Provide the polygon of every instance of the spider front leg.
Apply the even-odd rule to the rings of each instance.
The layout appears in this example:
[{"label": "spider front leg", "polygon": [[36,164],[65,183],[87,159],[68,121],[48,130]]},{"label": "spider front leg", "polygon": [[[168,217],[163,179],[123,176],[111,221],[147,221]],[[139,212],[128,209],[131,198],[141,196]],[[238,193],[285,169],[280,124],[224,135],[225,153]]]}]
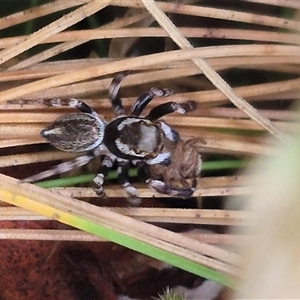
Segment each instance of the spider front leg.
[{"label": "spider front leg", "polygon": [[117,116],[124,114],[124,110],[121,99],[119,93],[121,82],[127,75],[127,74],[128,73],[124,72],[116,75],[112,81],[109,87],[108,94],[110,100],[115,114]]},{"label": "spider front leg", "polygon": [[156,88],[151,88],[149,91],[143,94],[138,98],[134,104],[131,109],[131,116],[140,116],[140,115],[144,109],[154,97],[166,97],[172,94],[173,92],[172,90],[165,88],[160,89]]},{"label": "spider front leg", "polygon": [[[184,103],[170,102],[164,103],[153,108],[150,112],[145,118],[151,120],[149,121],[154,121],[158,119],[167,114],[174,113],[172,112],[177,112],[183,114],[184,114],[193,110],[196,108],[196,103],[193,101],[188,101]],[[178,132],[162,121],[160,121],[161,128],[165,134],[168,139],[173,142],[177,142],[180,140],[180,136]]]},{"label": "spider front leg", "polygon": [[175,112],[182,114],[195,110],[196,106],[196,102],[194,101],[188,101],[184,103],[170,102],[164,103],[153,108],[145,118],[151,120],[149,121],[154,121],[168,114]]},{"label": "spider front leg", "polygon": [[[166,97],[172,94],[173,92],[172,90],[164,88],[160,89],[156,88],[151,88],[149,91],[143,94],[138,98],[133,106],[132,105],[130,116],[139,116],[150,101],[155,97],[161,97],[165,96]],[[109,91],[108,93],[115,115],[119,116],[124,114],[124,110],[121,99],[119,93],[122,80],[127,76],[127,72],[123,72],[116,75],[112,81],[109,87]]]}]

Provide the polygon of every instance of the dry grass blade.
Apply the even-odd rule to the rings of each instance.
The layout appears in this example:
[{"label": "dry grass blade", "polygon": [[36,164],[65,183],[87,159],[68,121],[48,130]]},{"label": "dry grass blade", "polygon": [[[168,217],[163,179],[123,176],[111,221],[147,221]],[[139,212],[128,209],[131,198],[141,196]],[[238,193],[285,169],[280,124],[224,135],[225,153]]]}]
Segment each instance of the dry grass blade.
[{"label": "dry grass blade", "polygon": [[[55,76],[25,84],[21,87],[17,87],[4,91],[0,92],[0,102],[4,102],[10,100],[15,99],[22,96],[53,87],[60,86],[104,75],[125,71],[129,69],[134,70],[134,69],[145,68],[149,66],[157,65],[168,62],[182,61],[195,58],[204,57],[203,48],[196,48],[194,49],[187,49],[161,53],[125,59],[120,63],[119,61],[115,61],[97,66],[86,68],[82,70]],[[249,46],[239,47],[234,47],[234,51],[231,51],[231,55],[245,55],[245,51],[257,51],[257,56],[266,53],[276,53],[276,55],[292,55],[299,56],[299,48],[294,46],[268,45],[258,45],[254,46],[250,45]]]},{"label": "dry grass blade", "polygon": [[[124,26],[129,25],[129,22],[133,22],[137,20],[137,17],[131,17],[127,20],[122,19],[122,23],[118,20],[109,24],[111,26],[104,25],[99,28],[90,30],[70,30],[66,32],[60,32],[40,42],[40,44],[45,44],[61,42],[69,42],[69,43],[56,46],[46,52],[47,53],[53,51],[53,54],[58,53],[64,49],[66,50],[71,48],[72,43],[74,43],[74,47],[81,44],[91,40],[115,38],[125,38],[129,36],[136,38],[147,37],[167,37],[170,35],[162,28],[117,28],[120,26]],[[177,29],[187,38],[221,38],[226,39],[252,41],[273,42],[291,44],[299,44],[300,42],[297,38],[297,34],[289,33],[263,31],[232,29],[220,28],[222,29],[208,28],[178,27]],[[21,42],[25,38],[22,36],[17,37],[5,38],[1,40],[0,47],[5,48],[13,46],[13,45]],[[142,18],[145,14],[141,14],[138,18]],[[42,58],[43,52],[37,56]],[[14,65],[11,69],[17,69]],[[48,56],[44,55],[46,60]]]},{"label": "dry grass blade", "polygon": [[0,65],[12,58],[36,45],[40,42],[46,39],[50,36],[55,34],[69,27],[105,7],[109,4],[109,1],[104,1],[93,1],[64,16],[61,18],[37,31],[28,38],[24,39],[21,43],[5,49],[0,52]]},{"label": "dry grass blade", "polygon": [[[241,225],[249,222],[250,218],[250,214],[245,212],[225,210],[185,209],[150,208],[134,208],[114,207],[112,208],[104,207],[102,208],[117,213],[134,218],[135,219],[147,222],[159,222],[166,223],[170,222],[177,223],[194,224],[227,225]],[[4,221],[5,220],[48,220],[48,218],[22,208],[10,207],[0,207],[0,220]],[[57,192],[61,194],[69,197],[70,193],[65,193],[58,189],[52,189],[53,192]],[[77,197],[76,190],[74,197]]]},{"label": "dry grass blade", "polygon": [[[126,217],[108,210],[96,207],[92,205],[34,186],[30,184],[21,184],[16,180],[0,174],[0,193],[1,199],[11,203],[18,203],[18,199],[27,199],[27,204],[30,198],[34,201],[38,201],[39,205],[49,207],[49,210],[44,210],[45,214],[55,219],[61,219],[64,213],[75,215],[96,224],[100,224],[116,231],[161,248],[217,270],[233,275],[237,275],[237,270],[233,266],[237,261],[238,256],[225,250],[203,243],[188,238],[176,233]],[[32,204],[32,209],[36,210],[36,206]]]},{"label": "dry grass blade", "polygon": [[90,1],[91,0],[75,0],[63,1],[57,0],[54,2],[52,2],[25,10],[8,16],[9,17],[4,17],[0,19],[0,30],[18,24],[37,18],[62,10],[66,9],[71,7],[80,5]]},{"label": "dry grass blade", "polygon": [[[227,176],[225,181],[220,181],[220,178],[217,177],[210,180],[208,179],[203,179],[199,181],[199,186],[194,193],[195,197],[206,196],[220,196],[239,195],[243,195],[251,193],[251,187],[246,187],[241,184],[239,180],[235,177]],[[56,191],[65,195],[81,198],[95,197],[97,196],[94,191],[90,188],[54,188],[53,191]],[[135,186],[138,188],[139,196],[143,198],[148,198],[157,197],[161,198],[168,197],[167,195],[161,195],[151,190],[143,184],[136,184]],[[105,189],[107,196],[111,198],[126,197],[126,193],[122,190],[118,189],[112,185],[107,185]]]},{"label": "dry grass blade", "polygon": [[[71,37],[71,41],[69,42],[62,43],[47,50],[43,51],[38,54],[31,57],[19,63],[14,65],[8,69],[9,71],[22,69],[26,67],[34,65],[40,62],[57,55],[57,54],[62,53],[68,50],[76,47],[93,39],[87,34],[82,32],[82,30],[78,32],[81,37],[76,37],[73,32]],[[142,15],[137,15],[131,16],[125,19],[115,20],[109,24],[101,26],[100,29],[118,28],[118,31],[120,31],[120,28],[130,25],[132,23],[134,23],[144,17],[146,15],[140,14]],[[47,38],[46,42],[51,42],[51,38]],[[84,35],[85,39],[81,39]],[[58,34],[54,35],[58,37]],[[43,43],[44,41],[40,42]]]},{"label": "dry grass blade", "polygon": [[[233,104],[242,110],[250,117],[263,127],[283,141],[286,141],[286,136],[278,129],[266,118],[260,115],[256,109],[243,99],[238,97],[232,90],[230,86],[214,71],[208,63],[203,60],[198,58],[199,59],[193,59],[193,61],[200,69],[207,78],[221,91],[228,97]],[[183,49],[189,49],[193,48],[193,47],[174,25],[170,20],[158,7],[153,0],[142,0],[147,9],[151,12],[152,15],[157,21],[169,34],[172,39]]]},{"label": "dry grass blade", "polygon": [[[94,235],[84,232],[77,230],[48,230],[22,229],[0,229],[0,239],[10,240],[8,239],[17,240],[35,240],[66,241],[89,242],[104,242],[108,240],[106,240]],[[229,245],[236,245],[247,240],[247,237],[239,235],[227,234],[222,234],[187,232],[183,234],[186,235],[201,242],[212,244]]]}]

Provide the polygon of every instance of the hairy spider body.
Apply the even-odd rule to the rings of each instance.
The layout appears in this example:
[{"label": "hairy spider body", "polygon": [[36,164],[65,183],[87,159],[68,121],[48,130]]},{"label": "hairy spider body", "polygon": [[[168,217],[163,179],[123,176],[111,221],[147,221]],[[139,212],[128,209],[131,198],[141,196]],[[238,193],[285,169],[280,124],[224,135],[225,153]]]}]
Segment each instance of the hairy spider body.
[{"label": "hairy spider body", "polygon": [[103,140],[105,124],[100,118],[90,114],[86,113],[74,113],[62,117],[58,119],[48,126],[48,127],[41,131],[41,136],[48,140],[53,146],[60,150],[71,152],[83,152],[91,150],[95,148],[101,144]]},{"label": "hairy spider body", "polygon": [[[153,166],[158,164],[167,166],[171,163],[172,151],[172,147],[166,147],[165,144],[175,145],[174,150],[179,139],[179,134],[159,118],[169,113],[178,112],[182,114],[195,109],[195,102],[189,101],[185,103],[167,102],[153,108],[147,116],[139,117],[143,110],[154,97],[168,96],[173,92],[168,89],[159,89],[153,88],[138,98],[132,107],[129,115],[125,115],[121,100],[119,96],[120,83],[125,74],[119,74],[113,80],[109,89],[109,96],[116,118],[106,124],[90,106],[80,100],[72,99],[53,99],[47,104],[54,106],[69,106],[77,108],[80,112],[64,116],[55,121],[40,133],[45,138],[53,145],[60,150],[72,152],[85,152],[87,153],[70,162],[62,163],[48,170],[24,179],[25,182],[34,182],[58,174],[64,173],[87,163],[97,156],[105,155],[98,173],[94,179],[95,189],[98,195],[103,195],[103,186],[104,178],[113,165],[114,160],[118,162],[118,178],[132,203],[137,200],[137,194],[135,188],[129,183],[128,168],[130,162],[137,165],[141,163],[145,165]],[[149,180],[149,184],[158,191],[162,190],[163,181],[159,183],[161,187],[157,188],[156,178],[154,181]],[[151,173],[155,174],[154,169],[150,169]],[[163,175],[162,180],[168,177]],[[180,192],[176,195],[180,197]]]}]

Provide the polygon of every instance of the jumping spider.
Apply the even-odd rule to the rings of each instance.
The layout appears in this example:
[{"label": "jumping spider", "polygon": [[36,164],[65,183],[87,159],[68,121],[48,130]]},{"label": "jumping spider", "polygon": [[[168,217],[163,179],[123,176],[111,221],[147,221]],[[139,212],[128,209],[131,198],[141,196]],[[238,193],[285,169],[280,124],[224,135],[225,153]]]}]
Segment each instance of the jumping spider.
[{"label": "jumping spider", "polygon": [[[158,119],[167,114],[175,112],[183,114],[196,108],[195,102],[189,101],[185,103],[167,102],[153,108],[146,117],[140,117],[140,115],[149,102],[155,97],[169,96],[172,92],[171,90],[153,88],[139,97],[131,108],[129,115],[125,115],[121,99],[119,95],[120,83],[126,74],[121,73],[114,78],[109,88],[109,97],[114,112],[116,116],[112,121],[107,123],[101,119],[95,111],[84,102],[76,99],[54,99],[49,101],[51,106],[68,106],[77,108],[80,112],[66,115],[56,120],[41,132],[41,136],[48,140],[55,147],[63,151],[74,152],[87,152],[72,161],[62,163],[48,170],[24,179],[23,182],[34,182],[48,177],[66,172],[86,164],[99,155],[105,155],[101,166],[94,180],[96,194],[103,195],[104,178],[116,160],[118,164],[118,178],[128,196],[130,201],[134,202],[138,199],[136,189],[129,183],[128,170],[130,162],[141,167],[140,168],[157,165],[165,166],[172,165],[172,152],[174,147],[165,147],[166,142],[176,147],[176,143],[180,140],[179,134],[164,122]],[[163,192],[164,183],[155,178],[155,182],[148,178],[147,182],[159,192]],[[168,183],[164,193],[172,192],[172,187]],[[145,172],[151,175],[152,168]],[[179,190],[176,186],[175,191],[180,196]]]}]

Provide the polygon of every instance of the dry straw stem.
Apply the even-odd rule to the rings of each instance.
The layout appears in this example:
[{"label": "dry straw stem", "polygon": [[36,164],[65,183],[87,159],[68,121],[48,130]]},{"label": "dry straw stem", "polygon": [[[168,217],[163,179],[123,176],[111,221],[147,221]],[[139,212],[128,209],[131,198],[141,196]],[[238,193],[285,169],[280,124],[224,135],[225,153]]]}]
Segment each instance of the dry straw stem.
[{"label": "dry straw stem", "polygon": [[238,246],[245,242],[249,241],[249,237],[243,235],[233,234],[218,234],[211,232],[206,233],[204,232],[198,232],[198,230],[192,230],[184,233],[185,235],[200,241],[205,242],[211,244],[227,245],[234,246]]},{"label": "dry straw stem", "polygon": [[[37,57],[42,57],[43,53],[49,53],[53,52],[53,55],[70,49],[67,42],[71,43],[71,42],[81,44],[90,40],[135,37],[170,37],[163,28],[122,28],[121,26],[126,27],[131,23],[136,22],[146,16],[145,14],[141,14],[112,22],[96,29],[82,30],[72,30],[65,32],[58,33],[41,42],[40,44],[56,43],[61,42],[66,42],[59,45],[61,47],[54,47],[37,55]],[[211,28],[178,27],[177,28],[185,37],[192,38],[218,38],[227,39],[272,42],[291,44],[299,44],[299,40],[297,38],[297,34],[265,31],[245,30],[241,29]],[[24,36],[3,38],[0,44],[0,48],[7,48],[23,41],[24,40]],[[11,69],[21,69],[21,62],[17,67],[13,66]],[[62,47],[66,47],[66,49],[58,50]],[[22,67],[28,66],[24,64]],[[45,59],[48,58],[45,54]]]},{"label": "dry straw stem", "polygon": [[[251,187],[243,186],[238,180],[234,183],[232,183],[232,177],[228,176],[224,182],[220,182],[220,178],[216,177],[209,179],[204,178],[199,180],[199,184],[198,187],[194,193],[194,197],[203,196],[219,196],[242,195],[251,193]],[[90,188],[55,188],[51,189],[65,195],[72,196],[80,198],[93,197],[97,196],[94,191]],[[162,195],[154,192],[147,187],[143,184],[136,184],[135,187],[137,187],[139,196],[143,198],[149,198],[156,197],[160,198],[165,197],[169,197],[166,195]],[[125,191],[118,189],[113,185],[109,185],[105,187],[105,191],[108,197],[113,198],[122,197],[126,197]]]},{"label": "dry straw stem", "polygon": [[[281,140],[286,142],[286,136],[278,129],[266,118],[260,115],[256,109],[243,99],[238,97],[233,91],[229,85],[217,74],[205,60],[198,58],[196,59],[192,59],[194,63],[198,66],[205,76],[221,91],[228,97],[233,104],[245,112],[248,116],[254,120],[260,125]],[[189,49],[194,48],[189,42],[182,34],[174,25],[171,21],[164,13],[155,3],[155,1],[151,0],[142,0],[145,6],[160,25],[168,32],[170,36],[177,45],[183,49]]]},{"label": "dry straw stem", "polygon": [[[251,48],[240,45],[244,51],[237,54],[235,49],[238,46],[227,46],[203,47],[203,55],[211,65],[218,70],[224,70],[232,68],[251,69],[281,71],[285,73],[299,74],[299,68],[296,67],[300,60],[298,55],[286,55],[286,52],[281,56],[275,51],[262,53],[254,46]],[[78,70],[82,68],[90,67],[96,64],[100,65],[113,60],[105,57],[100,59],[87,59],[62,61],[58,64],[57,62],[41,63],[37,66],[29,68],[25,70],[15,71],[9,71],[3,70],[0,75],[0,82],[21,80],[28,79],[36,79]],[[199,74],[200,70],[189,61],[174,62],[149,65],[146,70],[142,70],[137,74],[131,74],[124,83],[124,86],[130,86],[147,82],[158,81],[165,78],[177,78]],[[108,84],[108,79],[103,79],[76,84],[76,87],[79,88],[86,85],[86,91],[92,92],[105,90]],[[149,80],[145,80],[144,75],[149,76]],[[75,95],[80,94],[80,91],[75,91]],[[63,88],[67,91],[67,86]],[[60,92],[64,91],[61,87]],[[96,84],[99,85],[98,90]]]},{"label": "dry straw stem", "polygon": [[[0,239],[27,240],[39,240],[62,241],[68,241],[91,242],[105,242],[106,240],[99,237],[82,231],[76,230],[62,230],[32,229],[0,229]],[[204,233],[185,232],[181,234],[205,243],[211,244],[226,245],[237,245],[248,240],[248,237],[240,235],[226,234]]]},{"label": "dry straw stem", "polygon": [[[221,186],[208,189],[199,187],[195,190],[194,195],[195,197],[208,196],[212,197],[215,196],[238,196],[247,194],[251,194],[251,188],[242,186],[228,186],[224,187]],[[59,190],[53,189],[51,190],[57,191],[62,194],[67,194],[65,195],[73,196],[84,197],[88,195],[95,197],[96,195],[91,191],[91,188],[66,188],[63,190],[56,188]],[[138,195],[142,198],[150,198],[154,197],[161,198],[168,198],[168,195],[161,195],[151,190],[147,186],[140,184],[135,185],[135,187],[138,188]],[[124,198],[127,196],[123,190],[119,189],[111,185],[105,186],[106,195],[111,198],[115,198],[120,197]],[[126,202],[123,203],[126,204]]]},{"label": "dry straw stem", "polygon": [[[80,97],[98,92],[107,88],[111,79],[102,79],[55,88],[22,97],[29,100],[26,105],[20,104],[0,104],[0,113],[7,116],[8,120],[12,110],[16,110],[22,120],[22,114],[26,115],[29,109],[39,110],[43,114],[50,116],[49,113],[53,114],[53,110],[46,110],[38,102],[38,98],[75,97]],[[298,96],[298,87],[300,82],[299,78],[272,83],[259,84],[235,88],[234,91],[241,96],[246,97],[249,102],[261,100],[274,100],[278,99],[282,100],[286,99],[289,100]],[[185,68],[142,72],[138,74],[133,74],[124,81],[124,86],[131,86],[145,83],[145,80],[152,82],[159,80],[179,78],[181,76],[188,76],[197,73],[192,67]],[[228,103],[228,99],[218,90],[209,90],[207,91],[201,91],[180,93],[176,93],[168,98],[171,100],[181,102],[192,99],[200,105],[210,106]],[[17,71],[21,74],[5,72],[0,76],[0,80],[19,79],[40,76],[48,76],[54,72],[47,67],[37,72],[35,69],[29,70],[24,77],[24,72]],[[100,114],[108,119],[112,117],[109,101],[105,98],[101,98],[93,101],[87,99],[86,102],[101,113]],[[125,108],[128,109],[131,102],[132,104],[135,98],[124,98]],[[149,104],[149,108],[162,103],[166,99],[156,99],[155,103]],[[273,56],[272,63],[274,64],[277,58]],[[201,113],[201,106],[195,113]],[[75,110],[62,110],[66,113]],[[60,110],[55,111],[57,117]],[[58,72],[62,69],[58,68],[55,72]],[[29,114],[28,119],[33,121]],[[67,70],[68,65],[63,64]],[[17,122],[18,118],[12,121]],[[255,61],[255,57],[251,60]],[[218,126],[217,122],[214,126]],[[188,114],[193,116],[193,113]]]},{"label": "dry straw stem", "polygon": [[[13,155],[8,155],[0,156],[0,167],[6,167],[13,166],[30,164],[34,163],[50,161],[59,160],[71,159],[76,157],[78,155],[71,154],[66,152],[56,151],[46,151],[48,152],[29,153],[25,153]],[[27,143],[30,144],[32,143]]]},{"label": "dry straw stem", "polygon": [[[212,225],[244,225],[250,221],[250,212],[225,210],[185,209],[151,208],[133,208],[115,207],[111,208],[103,207],[104,209],[142,221],[149,222],[174,223]],[[11,220],[9,221],[18,220],[22,220],[26,221],[35,220],[48,220],[52,219],[21,208],[13,207],[0,207],[0,220],[2,221]],[[59,193],[61,191],[52,189],[52,191],[56,191]],[[67,196],[67,193],[63,194]]]},{"label": "dry straw stem", "polygon": [[[219,70],[237,67],[240,68],[254,68],[268,70],[284,69],[292,63],[296,68],[300,59],[298,53],[288,53],[289,47],[280,49],[278,47],[266,49],[263,53],[261,47],[251,46],[222,46],[218,47],[212,47],[202,48],[202,56],[207,57],[209,63]],[[89,59],[91,60],[61,62],[60,65],[53,63],[40,64],[38,68],[32,68],[25,71],[3,71],[0,75],[0,81],[14,81],[26,79],[35,79],[68,72],[75,72],[83,68],[87,68],[92,66],[105,64],[108,60],[100,59],[102,60]],[[164,63],[153,66],[148,66],[151,70],[146,70],[136,74],[132,74],[123,81],[123,87],[132,86],[144,83],[156,82],[167,78],[172,79],[199,74],[199,69],[187,61],[182,61],[167,65]],[[28,96],[22,95],[23,98],[39,98],[68,97],[76,95],[81,95],[94,93],[106,90],[111,80],[111,78],[79,83],[75,83],[71,85],[54,88],[32,94]],[[276,96],[280,92],[282,98],[287,91],[296,90],[299,85],[299,79],[281,81],[278,83],[270,83],[260,84],[235,88],[234,92],[247,98],[260,97],[260,100],[269,99],[266,97]],[[178,94],[174,94],[170,99],[180,100],[182,98],[193,97],[198,103],[219,104],[214,102],[221,99],[229,101],[219,90],[209,90],[190,93]],[[97,108],[101,102],[101,108],[108,107],[109,103],[107,101],[92,102]],[[2,104],[0,108],[10,109],[16,107]],[[217,54],[220,58],[214,58]],[[295,68],[295,72],[300,73]],[[155,104],[150,103],[150,107]],[[23,109],[27,109],[25,105]],[[30,106],[30,109],[35,108]]]},{"label": "dry straw stem", "polygon": [[13,147],[22,146],[30,144],[38,144],[40,143],[40,139],[34,138],[30,139],[30,143],[27,138],[16,139],[0,140],[0,149],[4,148]]},{"label": "dry straw stem", "polygon": [[[148,244],[151,244],[160,248],[187,258],[187,259],[222,272],[232,275],[237,275],[237,269],[232,266],[238,262],[238,256],[230,252],[183,236],[183,235],[166,230],[122,215],[81,201],[28,184],[21,184],[16,180],[7,176],[0,175],[0,193],[1,199],[12,204],[19,203],[24,203],[25,199],[27,208],[31,202],[33,210],[44,207],[43,212],[49,217],[60,220],[65,215],[70,215],[78,217],[121,233],[139,240]],[[34,203],[37,201],[39,204],[38,208]]]},{"label": "dry straw stem", "polygon": [[[53,112],[53,110],[42,112],[36,112],[20,111],[22,112],[13,111],[10,105],[10,110],[0,110],[0,124],[13,124],[39,123],[43,127],[59,117],[61,117],[67,113],[71,113],[75,110],[71,108],[61,111],[57,111]],[[205,119],[205,118],[214,120],[214,118],[220,119],[221,124],[215,123],[210,126],[210,120],[203,126],[222,127],[222,120],[236,119],[237,123],[248,118],[242,111],[231,108],[203,108],[199,111],[194,111],[183,117],[177,114],[173,116],[166,116],[165,118],[169,122],[173,122],[175,126],[177,124],[171,120],[177,119],[182,121],[180,125],[183,126],[189,126],[189,120],[185,121],[186,118],[192,120],[197,117]],[[289,121],[292,125],[292,121],[296,121],[299,116],[299,113],[290,111],[266,110],[261,110],[261,114],[270,118],[271,119],[281,121]],[[112,119],[114,114],[110,112],[105,114],[105,117]],[[149,108],[155,107],[152,104]],[[246,122],[251,124],[251,119],[250,122]],[[200,121],[201,124],[203,121]]]},{"label": "dry straw stem", "polygon": [[[258,84],[238,87],[233,90],[240,95],[247,98],[249,102],[256,101],[272,100],[297,99],[299,94],[298,89],[300,83],[300,79],[296,79],[288,80],[271,83]],[[84,95],[103,90],[108,87],[110,80],[104,79],[100,80],[90,81],[86,83],[80,83],[51,89],[22,97],[25,99],[64,97],[71,97],[75,93],[71,91],[74,90],[76,95]],[[174,101],[186,101],[192,99],[200,104],[213,106],[212,105],[224,104],[228,103],[227,97],[218,90],[207,90],[209,91],[204,91],[177,93],[167,98]],[[146,82],[153,82],[167,78],[172,79],[195,74],[194,70],[179,69],[183,73],[177,72],[174,69],[141,73],[142,74],[134,74],[124,80],[124,86],[132,86],[135,84],[141,84]],[[110,107],[110,105],[107,99],[99,99],[99,101],[86,101],[98,109],[106,109]],[[18,109],[19,107],[5,104],[1,104],[0,108],[6,109]],[[37,103],[36,106],[32,105],[21,107],[24,110],[27,108],[31,109],[36,108],[41,108]],[[134,99],[132,98],[124,98],[126,107],[126,103],[133,103]],[[277,58],[275,55],[270,62],[272,64],[276,63]],[[156,103],[160,104],[165,100],[163,99],[156,99]],[[150,103],[148,108],[152,108],[154,104]],[[290,58],[296,60],[296,56]],[[251,59],[255,61],[255,56]],[[242,57],[237,58],[242,60]]]},{"label": "dry straw stem", "polygon": [[[3,102],[21,97],[25,95],[40,91],[53,87],[60,86],[104,75],[125,71],[129,69],[134,70],[164,63],[173,62],[182,60],[195,59],[206,56],[203,48],[196,48],[194,49],[188,49],[172,51],[154,54],[131,58],[124,59],[121,65],[119,61],[115,61],[98,66],[90,67],[69,73],[54,76],[29,83],[4,91],[0,92],[0,102]],[[245,56],[245,51],[250,54],[254,52],[257,55],[282,55],[299,57],[299,48],[295,46],[271,45],[245,45],[237,47],[227,46],[227,51],[222,55],[241,56]],[[207,48],[207,54],[210,53],[211,49]]]}]

